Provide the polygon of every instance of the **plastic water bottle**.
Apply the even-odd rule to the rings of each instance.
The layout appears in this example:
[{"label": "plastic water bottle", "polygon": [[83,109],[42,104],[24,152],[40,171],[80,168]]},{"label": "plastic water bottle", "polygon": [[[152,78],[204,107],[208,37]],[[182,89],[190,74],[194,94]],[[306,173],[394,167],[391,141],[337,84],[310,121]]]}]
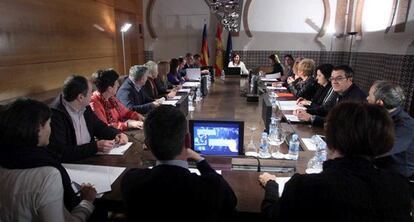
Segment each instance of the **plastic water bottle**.
[{"label": "plastic water bottle", "polygon": [[209,74],[207,77],[207,88],[209,91],[211,84],[211,77]]},{"label": "plastic water bottle", "polygon": [[316,142],[316,151],[314,155],[309,161],[307,165],[307,169],[306,172],[309,173],[317,173],[321,172],[323,167],[323,163],[326,159],[327,157],[326,148],[326,144],[324,141],[320,141],[321,140],[319,136],[319,141],[318,139],[316,136],[311,137],[313,138],[314,142]]},{"label": "plastic water bottle", "polygon": [[288,155],[289,153],[289,159],[296,160],[298,159],[299,149],[299,141],[298,136],[297,134],[293,134],[289,142],[289,150]]},{"label": "plastic water bottle", "polygon": [[198,88],[196,92],[196,101],[201,101],[202,99],[202,94],[200,88]]},{"label": "plastic water bottle", "polygon": [[225,72],[223,69],[221,72],[221,79],[224,80],[225,80]]},{"label": "plastic water bottle", "polygon": [[259,157],[262,158],[270,158],[271,156],[270,152],[269,152],[268,135],[266,132],[263,132],[262,135],[259,150]]}]

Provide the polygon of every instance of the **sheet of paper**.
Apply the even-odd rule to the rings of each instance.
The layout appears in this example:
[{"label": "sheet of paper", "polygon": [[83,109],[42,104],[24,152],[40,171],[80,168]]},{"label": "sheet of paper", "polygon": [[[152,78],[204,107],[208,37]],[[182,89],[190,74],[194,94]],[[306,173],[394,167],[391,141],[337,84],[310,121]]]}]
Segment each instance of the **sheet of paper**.
[{"label": "sheet of paper", "polygon": [[162,101],[162,105],[169,105],[176,106],[176,103],[179,101],[177,100],[167,100],[163,102]]},{"label": "sheet of paper", "polygon": [[[200,173],[198,169],[194,168],[189,168],[189,171],[192,173],[197,173],[195,174],[200,175]],[[217,173],[221,175],[222,171],[220,170],[215,170]],[[154,168],[151,166],[152,167],[147,167],[150,169]]]},{"label": "sheet of paper", "polygon": [[306,109],[305,107],[299,106],[296,104],[296,101],[279,101],[279,102],[281,109],[281,110],[290,111],[298,109]]},{"label": "sheet of paper", "polygon": [[266,82],[278,82],[279,80],[275,78],[261,78],[261,81]]},{"label": "sheet of paper", "polygon": [[301,120],[299,120],[297,116],[289,114],[286,114],[283,116],[287,117],[285,118],[291,122],[301,122]]},{"label": "sheet of paper", "polygon": [[73,164],[62,164],[68,173],[71,181],[80,184],[84,183],[88,183],[93,184],[98,194],[106,192],[111,191],[111,185],[119,176],[125,169],[124,167],[120,167],[100,166],[95,165]]},{"label": "sheet of paper", "polygon": [[181,93],[188,93],[192,90],[189,88],[185,88],[187,89],[179,89],[178,92]]},{"label": "sheet of paper", "polygon": [[276,79],[281,77],[280,71],[279,73],[266,74],[265,77],[269,79]]},{"label": "sheet of paper", "polygon": [[311,138],[301,138],[302,141],[308,150],[312,151],[316,151],[317,147],[316,146],[312,140]]},{"label": "sheet of paper", "polygon": [[200,84],[200,82],[186,82],[181,86],[186,87],[198,87]]},{"label": "sheet of paper", "polygon": [[109,151],[110,152],[97,152],[97,155],[122,155],[129,149],[132,144],[132,142],[130,142],[126,143],[127,144],[117,146]]},{"label": "sheet of paper", "polygon": [[291,177],[277,177],[276,180],[277,184],[278,182],[279,188],[279,196],[281,196],[283,192],[286,182],[290,180]]},{"label": "sheet of paper", "polygon": [[174,100],[180,100],[182,96],[175,96],[171,99]]},{"label": "sheet of paper", "polygon": [[287,90],[287,88],[285,87],[281,87],[267,86],[266,88],[269,90]]}]

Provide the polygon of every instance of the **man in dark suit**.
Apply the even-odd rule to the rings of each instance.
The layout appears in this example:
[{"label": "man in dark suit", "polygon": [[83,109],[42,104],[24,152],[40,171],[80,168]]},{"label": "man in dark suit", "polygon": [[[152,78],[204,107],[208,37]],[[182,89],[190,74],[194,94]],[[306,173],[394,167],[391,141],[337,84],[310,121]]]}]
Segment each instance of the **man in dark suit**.
[{"label": "man in dark suit", "polygon": [[323,126],[325,122],[325,117],[333,106],[344,101],[355,101],[366,102],[366,95],[357,85],[353,83],[353,79],[354,73],[351,67],[345,65],[341,65],[333,68],[332,74],[329,80],[331,81],[332,87],[336,95],[336,99],[332,100],[332,102],[313,109],[312,110],[313,115],[303,110],[295,110],[293,114],[297,115],[300,120],[309,122],[313,125],[324,127]]},{"label": "man in dark suit", "polygon": [[97,151],[104,152],[108,151],[114,147],[115,143],[119,143],[123,144],[128,142],[128,137],[114,128],[106,125],[96,116],[89,105],[92,92],[92,88],[91,84],[85,77],[73,75],[66,79],[63,86],[63,92],[51,103],[50,107],[52,111],[51,124],[51,132],[49,148],[58,154],[63,162],[70,162],[93,156]]},{"label": "man in dark suit", "polygon": [[[133,169],[125,173],[121,186],[123,198],[126,204],[128,221],[138,221],[148,217],[153,221],[217,221],[227,216],[234,211],[237,201],[236,196],[227,182],[207,162],[204,158],[189,148],[189,137],[186,118],[182,112],[173,106],[160,106],[149,113],[144,124],[145,143],[157,159],[157,164],[151,169]],[[194,160],[201,175],[189,172],[187,159]]]},{"label": "man in dark suit", "polygon": [[376,81],[371,87],[367,99],[368,103],[377,104],[384,107],[389,113],[394,123],[395,135],[394,146],[390,151],[376,158],[375,161],[376,165],[381,168],[390,169],[414,181],[414,120],[408,113],[403,110],[402,106],[405,99],[404,93],[401,87],[396,84],[386,81]]},{"label": "man in dark suit", "polygon": [[142,88],[145,84],[147,80],[148,74],[148,69],[144,66],[135,65],[130,68],[129,72],[129,76],[125,79],[123,83],[119,89],[116,96],[128,109],[144,114],[148,113],[151,110],[159,106],[162,101],[160,100],[153,100]]}]

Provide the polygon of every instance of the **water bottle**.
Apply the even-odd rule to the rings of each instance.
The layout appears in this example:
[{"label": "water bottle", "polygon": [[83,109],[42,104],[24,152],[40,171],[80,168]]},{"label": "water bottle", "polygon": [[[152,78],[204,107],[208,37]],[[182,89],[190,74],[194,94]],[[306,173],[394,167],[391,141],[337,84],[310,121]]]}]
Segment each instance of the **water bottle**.
[{"label": "water bottle", "polygon": [[288,154],[290,159],[295,160],[299,159],[298,158],[299,150],[299,141],[298,136],[297,134],[293,134],[289,142],[289,150]]},{"label": "water bottle", "polygon": [[259,157],[262,158],[270,158],[271,156],[270,152],[269,152],[268,135],[266,132],[263,132],[262,135],[259,150]]},{"label": "water bottle", "polygon": [[316,151],[314,155],[309,161],[307,165],[307,169],[306,172],[309,173],[318,173],[322,171],[323,163],[326,159],[327,158],[326,147],[326,143],[323,141],[319,141],[316,136],[313,136],[314,142],[316,142]]},{"label": "water bottle", "polygon": [[277,100],[276,98],[276,94],[273,90],[270,94],[270,101],[272,105],[272,107],[276,107],[277,103],[276,104]]},{"label": "water bottle", "polygon": [[211,84],[211,77],[209,74],[207,77],[207,88],[209,91]]},{"label": "water bottle", "polygon": [[196,92],[196,101],[201,101],[202,97],[202,94],[200,88],[198,88]]},{"label": "water bottle", "polygon": [[224,80],[225,80],[225,72],[223,69],[221,72],[221,79]]},{"label": "water bottle", "polygon": [[275,117],[271,117],[271,121],[269,125],[269,135],[270,135],[274,134],[277,129],[277,122]]}]

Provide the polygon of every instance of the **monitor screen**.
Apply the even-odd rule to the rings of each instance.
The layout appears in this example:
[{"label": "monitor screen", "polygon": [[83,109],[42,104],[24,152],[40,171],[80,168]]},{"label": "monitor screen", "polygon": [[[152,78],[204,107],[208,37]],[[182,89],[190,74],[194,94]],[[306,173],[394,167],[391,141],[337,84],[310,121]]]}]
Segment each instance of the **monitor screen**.
[{"label": "monitor screen", "polygon": [[226,75],[240,75],[241,73],[241,68],[239,67],[225,67],[224,70]]},{"label": "monitor screen", "polygon": [[188,79],[193,80],[200,80],[201,75],[201,71],[200,68],[187,68],[186,71],[186,77],[187,75]]},{"label": "monitor screen", "polygon": [[235,156],[239,155],[243,155],[243,147],[244,125],[244,121],[229,121],[207,120],[190,120],[189,123],[191,138],[192,147],[195,151],[205,155]]}]

